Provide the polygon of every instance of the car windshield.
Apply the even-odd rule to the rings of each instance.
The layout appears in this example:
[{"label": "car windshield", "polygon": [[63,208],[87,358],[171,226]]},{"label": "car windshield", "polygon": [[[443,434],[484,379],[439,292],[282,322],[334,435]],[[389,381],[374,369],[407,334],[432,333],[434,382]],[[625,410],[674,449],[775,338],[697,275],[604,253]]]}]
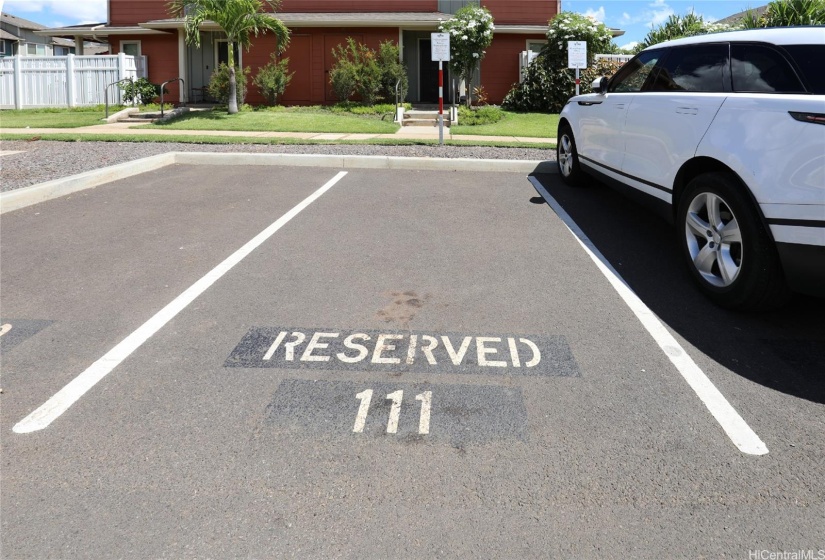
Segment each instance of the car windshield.
[{"label": "car windshield", "polygon": [[803,78],[813,94],[825,95],[825,73],[822,65],[825,58],[825,45],[787,45],[783,47],[792,57],[803,74]]}]

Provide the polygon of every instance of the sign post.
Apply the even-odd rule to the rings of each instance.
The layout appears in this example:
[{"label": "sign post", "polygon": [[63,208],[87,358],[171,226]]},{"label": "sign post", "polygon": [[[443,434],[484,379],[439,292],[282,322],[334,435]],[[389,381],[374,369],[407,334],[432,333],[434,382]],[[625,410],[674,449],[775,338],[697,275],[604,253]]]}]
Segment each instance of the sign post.
[{"label": "sign post", "polygon": [[576,86],[576,95],[580,95],[580,69],[587,69],[587,43],[584,41],[568,41],[568,68],[576,70],[575,82]]},{"label": "sign post", "polygon": [[438,119],[439,125],[439,145],[443,145],[443,91],[444,87],[443,80],[443,63],[450,61],[450,33],[432,33],[431,36],[431,60],[439,62],[439,115]]}]

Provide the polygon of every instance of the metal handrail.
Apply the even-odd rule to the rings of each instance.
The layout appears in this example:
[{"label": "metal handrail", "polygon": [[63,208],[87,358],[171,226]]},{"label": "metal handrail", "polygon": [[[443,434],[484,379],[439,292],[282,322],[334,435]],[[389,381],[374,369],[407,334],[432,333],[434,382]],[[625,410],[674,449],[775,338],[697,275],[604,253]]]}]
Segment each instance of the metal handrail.
[{"label": "metal handrail", "polygon": [[166,85],[172,82],[180,81],[182,83],[181,92],[185,92],[185,80],[180,77],[177,78],[171,79],[166,81],[161,84],[160,89],[161,113],[161,117],[165,116],[164,115],[164,89]]},{"label": "metal handrail", "polygon": [[[111,86],[119,84],[123,82],[130,81],[134,87],[134,80],[132,77],[128,77],[109,84],[104,88],[105,112],[105,116],[108,120],[109,114],[109,106],[108,91]],[[133,97],[133,103],[134,101],[134,95]]]}]

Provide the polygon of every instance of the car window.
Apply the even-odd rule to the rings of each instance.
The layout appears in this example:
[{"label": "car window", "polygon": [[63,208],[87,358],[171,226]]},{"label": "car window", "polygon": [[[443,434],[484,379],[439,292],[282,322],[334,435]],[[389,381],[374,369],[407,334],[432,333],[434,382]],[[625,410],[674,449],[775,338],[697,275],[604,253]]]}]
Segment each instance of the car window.
[{"label": "car window", "polygon": [[802,74],[803,79],[806,81],[810,92],[819,95],[825,95],[825,73],[823,70],[823,61],[825,61],[825,45],[788,45],[783,48],[793,59]]},{"label": "car window", "polygon": [[677,48],[673,48],[653,80],[650,87],[650,91],[724,92],[730,90],[727,74],[729,48],[727,44],[711,44]]},{"label": "car window", "polygon": [[782,93],[805,92],[804,88],[792,67],[782,54],[773,48],[764,45],[742,44],[733,44],[731,48],[731,60],[733,84],[734,90],[740,92],[775,93]]},{"label": "car window", "polygon": [[645,51],[641,53],[635,58],[625,64],[611,81],[608,92],[637,92],[641,90],[651,72],[654,68],[662,53],[661,49],[652,51]]}]

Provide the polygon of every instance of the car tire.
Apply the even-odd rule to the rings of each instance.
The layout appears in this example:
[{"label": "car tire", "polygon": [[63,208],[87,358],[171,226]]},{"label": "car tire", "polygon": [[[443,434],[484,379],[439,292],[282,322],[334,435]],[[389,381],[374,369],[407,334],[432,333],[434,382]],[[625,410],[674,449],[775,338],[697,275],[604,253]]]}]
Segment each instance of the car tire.
[{"label": "car tire", "polygon": [[691,274],[704,294],[718,305],[729,309],[753,310],[774,308],[785,302],[789,294],[774,243],[744,187],[733,175],[724,173],[705,173],[691,180],[679,200],[676,222],[679,242]]},{"label": "car tire", "polygon": [[581,184],[583,173],[580,168],[576,145],[572,130],[568,125],[563,125],[559,128],[557,140],[557,163],[560,176],[565,183],[570,186],[577,186]]}]

